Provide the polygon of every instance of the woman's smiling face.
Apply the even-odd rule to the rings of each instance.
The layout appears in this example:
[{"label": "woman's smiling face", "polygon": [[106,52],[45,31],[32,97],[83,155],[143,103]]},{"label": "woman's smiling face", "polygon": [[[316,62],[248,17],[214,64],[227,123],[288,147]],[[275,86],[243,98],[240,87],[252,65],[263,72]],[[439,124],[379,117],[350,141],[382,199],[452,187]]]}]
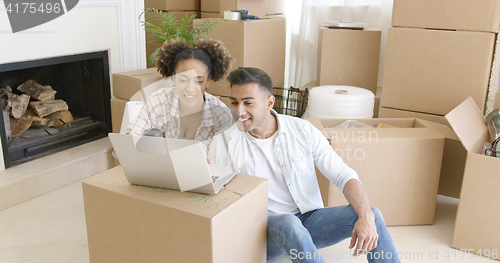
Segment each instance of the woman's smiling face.
[{"label": "woman's smiling face", "polygon": [[176,90],[180,101],[181,105],[193,105],[198,103],[203,100],[203,95],[205,91],[208,87],[209,79],[208,69],[206,65],[198,60],[194,59],[190,59],[179,62],[176,68],[175,81]]}]

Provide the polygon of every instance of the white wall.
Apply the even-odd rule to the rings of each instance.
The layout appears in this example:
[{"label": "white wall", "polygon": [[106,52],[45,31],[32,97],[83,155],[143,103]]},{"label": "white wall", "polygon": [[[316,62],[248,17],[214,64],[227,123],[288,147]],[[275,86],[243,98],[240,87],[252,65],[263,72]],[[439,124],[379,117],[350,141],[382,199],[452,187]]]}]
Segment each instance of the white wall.
[{"label": "white wall", "polygon": [[[0,0],[0,64],[82,53],[105,50],[109,50],[110,60],[110,73],[128,71],[146,68],[145,36],[144,31],[137,20],[144,6],[144,2],[140,0],[80,0],[75,8],[60,17],[39,26],[14,34],[11,29],[4,3]],[[5,170],[3,156],[0,152],[0,171]]]}]

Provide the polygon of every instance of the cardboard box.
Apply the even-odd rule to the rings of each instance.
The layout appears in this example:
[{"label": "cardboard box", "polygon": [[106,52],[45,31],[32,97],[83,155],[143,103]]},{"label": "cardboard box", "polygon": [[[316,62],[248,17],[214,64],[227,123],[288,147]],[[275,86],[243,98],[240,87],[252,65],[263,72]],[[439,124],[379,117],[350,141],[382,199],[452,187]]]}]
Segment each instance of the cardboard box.
[{"label": "cardboard box", "polygon": [[363,30],[335,29],[331,29],[320,26],[319,40],[318,43],[317,78],[316,80],[319,85],[346,85],[364,88],[376,93],[379,59],[381,35],[381,30],[371,27],[367,27]]},{"label": "cardboard box", "polygon": [[380,105],[380,101],[382,94],[382,87],[377,87],[376,93],[375,93],[374,110],[374,118],[378,118],[379,117]]},{"label": "cardboard box", "polygon": [[144,7],[147,8],[154,8],[158,10],[176,11],[191,10],[200,10],[200,1],[198,0],[145,0],[144,3]]},{"label": "cardboard box", "polygon": [[204,18],[223,18],[223,14],[222,14],[219,12],[201,12],[201,16],[202,20]]},{"label": "cardboard box", "polygon": [[156,68],[148,68],[148,69],[116,73],[112,74],[113,84],[113,95],[118,98],[126,100],[130,100],[137,92],[141,91],[141,88],[145,87],[158,81],[163,79],[160,73],[158,73]]},{"label": "cardboard box", "polygon": [[462,30],[496,32],[498,32],[500,23],[500,0],[484,0],[480,1],[460,0],[394,0],[392,18],[392,26],[423,28]]},{"label": "cardboard box", "polygon": [[414,112],[396,109],[380,107],[379,118],[416,118],[433,122],[442,126],[442,128],[437,128],[438,126],[434,125],[433,129],[445,137],[445,144],[439,184],[438,194],[459,198],[461,189],[466,156],[466,151],[459,139],[453,131],[450,125],[444,116]]},{"label": "cardboard box", "polygon": [[[147,67],[156,67],[156,64],[150,62],[150,58],[151,54],[153,54],[156,49],[162,46],[162,44],[153,42],[149,42],[154,40],[150,38],[150,32],[146,31],[146,49]],[[195,20],[201,18],[201,15],[199,11],[163,11],[170,14],[178,19],[189,17],[190,17],[194,14],[196,14]],[[146,17],[146,21],[152,23],[156,22],[152,18]],[[192,21],[191,23],[188,25],[192,25]]]},{"label": "cardboard box", "polygon": [[266,12],[266,5],[265,0],[201,0],[201,12],[212,12],[219,13],[223,15],[224,11],[235,10],[248,10],[250,15],[255,15],[261,18],[265,16]]},{"label": "cardboard box", "polygon": [[[370,200],[370,205],[377,207],[381,210],[387,225],[412,225],[433,224],[444,143],[444,137],[429,127],[428,122],[422,120],[410,118],[406,119],[356,119],[362,123],[375,127],[381,123],[400,128],[331,129],[345,121],[341,119],[309,119],[312,123],[326,135],[334,149],[344,162],[357,172]],[[330,207],[348,204],[342,192],[317,170],[318,180],[323,199],[325,205]]]},{"label": "cardboard box", "polygon": [[[467,150],[466,166],[463,177],[463,182],[458,207],[451,246],[458,249],[467,249],[470,254],[480,254],[486,257],[497,259],[500,248],[500,228],[497,221],[500,216],[500,206],[497,202],[500,198],[500,192],[498,188],[500,184],[500,158],[482,155],[484,142],[489,141],[489,135],[484,116],[472,98],[468,98],[445,116]],[[492,258],[492,252],[498,254]]]},{"label": "cardboard box", "polygon": [[[284,81],[285,60],[286,38],[286,24],[284,18],[267,18],[255,20],[241,21],[232,21],[222,20],[213,31],[208,34],[207,38],[220,40],[229,51],[234,60],[232,67],[227,74],[238,67],[256,67],[262,69],[271,77],[274,87],[284,87]],[[223,79],[215,83],[212,80],[209,85],[208,92],[215,95],[230,96],[230,92],[229,83],[226,79],[227,75]],[[196,19],[193,24],[203,23],[204,19]]]},{"label": "cardboard box", "polygon": [[125,108],[125,104],[129,101],[118,98],[113,98],[110,100],[111,108],[112,128],[112,132],[115,133],[120,133],[121,126],[123,118]]},{"label": "cardboard box", "polygon": [[273,15],[282,14],[285,12],[286,0],[265,0],[265,12],[266,16]]},{"label": "cardboard box", "polygon": [[496,34],[492,33],[420,29],[408,28],[394,28],[389,28],[386,60],[384,72],[384,95],[381,99],[381,106],[391,108],[442,115],[446,114],[471,95],[482,111],[484,110],[489,82]]},{"label": "cardboard box", "polygon": [[267,204],[268,185],[267,180],[243,174],[239,174],[223,189],[217,195],[208,195],[157,188],[139,186],[128,184],[120,165],[82,181],[90,258],[90,262],[250,262],[266,262]]}]

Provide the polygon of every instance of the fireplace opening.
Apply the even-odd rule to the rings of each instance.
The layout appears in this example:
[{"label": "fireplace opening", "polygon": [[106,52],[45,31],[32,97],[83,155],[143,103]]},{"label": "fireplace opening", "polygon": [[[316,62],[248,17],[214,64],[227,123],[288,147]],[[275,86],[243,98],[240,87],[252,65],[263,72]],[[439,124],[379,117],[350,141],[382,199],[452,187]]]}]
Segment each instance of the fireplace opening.
[{"label": "fireplace opening", "polygon": [[61,121],[62,125],[51,127],[50,123],[61,119],[50,119],[47,124],[31,126],[19,135],[10,138],[10,131],[5,129],[10,125],[5,125],[4,117],[12,118],[5,114],[0,114],[0,131],[4,160],[6,168],[38,158],[105,137],[111,132],[110,93],[110,79],[108,50],[88,53],[65,56],[29,61],[4,64],[0,64],[0,89],[10,87],[13,93],[19,95],[23,94],[16,88],[30,79],[41,85],[50,85],[56,92],[54,100],[62,100],[67,104],[68,110],[72,116],[72,120],[68,122]]}]

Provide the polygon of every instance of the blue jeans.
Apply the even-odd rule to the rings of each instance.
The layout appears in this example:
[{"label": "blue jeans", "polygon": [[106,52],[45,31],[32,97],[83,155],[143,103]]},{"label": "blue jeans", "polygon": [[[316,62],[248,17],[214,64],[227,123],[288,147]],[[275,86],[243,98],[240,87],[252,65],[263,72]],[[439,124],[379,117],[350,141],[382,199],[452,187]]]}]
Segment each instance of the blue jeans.
[{"label": "blue jeans", "polygon": [[[277,215],[268,217],[267,248],[267,260],[271,261],[281,257],[287,253],[292,262],[325,262],[321,257],[317,249],[331,246],[347,238],[351,238],[353,229],[358,217],[354,209],[350,206],[331,207],[323,208],[304,213]],[[397,256],[397,252],[395,248],[380,211],[376,208],[371,207],[375,217],[375,221],[378,234],[378,242],[377,247],[369,252],[366,256],[369,262],[400,262]]]}]

